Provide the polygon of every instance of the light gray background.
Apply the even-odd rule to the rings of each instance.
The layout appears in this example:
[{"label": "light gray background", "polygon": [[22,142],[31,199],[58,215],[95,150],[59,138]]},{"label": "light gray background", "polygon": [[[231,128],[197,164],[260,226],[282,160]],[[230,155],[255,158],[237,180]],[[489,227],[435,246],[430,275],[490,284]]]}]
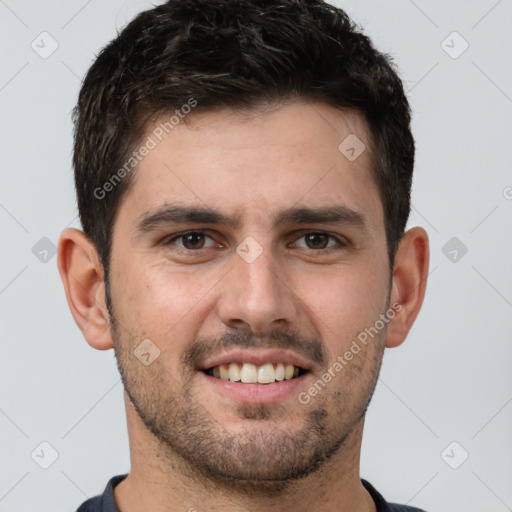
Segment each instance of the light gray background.
[{"label": "light gray background", "polygon": [[[410,225],[424,225],[431,238],[431,271],[424,307],[405,345],[386,352],[381,378],[368,414],[363,444],[361,474],[390,500],[420,506],[431,512],[500,512],[512,509],[512,268],[512,174],[511,170],[512,124],[512,4],[510,0],[454,1],[399,0],[339,2],[367,32],[379,48],[393,56],[405,82],[414,113],[413,127],[417,144],[417,160]],[[1,248],[0,300],[3,315],[0,366],[0,511],[73,511],[88,497],[100,493],[111,476],[129,471],[129,454],[121,385],[112,351],[98,352],[87,345],[70,316],[56,267],[56,260],[44,245],[33,248],[44,236],[56,245],[60,231],[69,225],[78,227],[71,169],[72,134],[69,114],[76,101],[81,80],[95,55],[134,15],[152,4],[144,1],[28,1],[0,0],[2,59],[0,86],[2,161],[0,216],[3,241]],[[40,33],[46,30],[58,43],[58,49],[45,60],[31,48],[32,40],[47,52],[52,43]],[[38,465],[51,462],[52,450],[39,444],[46,440],[59,455],[47,470]],[[453,236],[457,245],[442,248]],[[469,250],[463,256],[460,242]],[[462,463],[466,450],[470,457]]]}]

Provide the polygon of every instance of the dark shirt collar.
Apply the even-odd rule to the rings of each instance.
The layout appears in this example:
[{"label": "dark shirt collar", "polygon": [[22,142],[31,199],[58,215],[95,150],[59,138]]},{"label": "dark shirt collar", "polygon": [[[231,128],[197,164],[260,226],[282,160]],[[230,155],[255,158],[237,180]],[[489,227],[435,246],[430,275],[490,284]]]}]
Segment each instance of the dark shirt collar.
[{"label": "dark shirt collar", "polygon": [[[114,487],[126,478],[127,474],[111,477],[104,491],[103,495],[92,498],[83,503],[77,512],[121,512],[115,503],[114,494]],[[362,484],[371,496],[376,506],[377,512],[386,512],[413,511],[418,509],[409,508],[404,506],[393,505],[392,507],[387,503],[383,497],[368,481],[361,479]]]}]

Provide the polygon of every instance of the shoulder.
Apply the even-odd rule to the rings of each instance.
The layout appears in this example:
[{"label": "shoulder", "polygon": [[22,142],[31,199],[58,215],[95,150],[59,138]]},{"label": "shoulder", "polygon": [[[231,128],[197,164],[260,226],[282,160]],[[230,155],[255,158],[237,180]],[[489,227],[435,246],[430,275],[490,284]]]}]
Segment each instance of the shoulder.
[{"label": "shoulder", "polygon": [[124,479],[128,474],[113,476],[109,481],[102,495],[99,495],[91,498],[86,501],[78,508],[76,512],[120,512],[115,502],[114,495],[114,487]]},{"label": "shoulder", "polygon": [[97,497],[90,498],[79,507],[76,512],[103,512],[102,507],[102,496],[95,496]]},{"label": "shoulder", "polygon": [[367,480],[361,479],[363,485],[369,493],[374,501],[376,506],[377,512],[425,512],[424,510],[414,507],[406,505],[402,505],[394,503],[388,503],[384,498]]}]

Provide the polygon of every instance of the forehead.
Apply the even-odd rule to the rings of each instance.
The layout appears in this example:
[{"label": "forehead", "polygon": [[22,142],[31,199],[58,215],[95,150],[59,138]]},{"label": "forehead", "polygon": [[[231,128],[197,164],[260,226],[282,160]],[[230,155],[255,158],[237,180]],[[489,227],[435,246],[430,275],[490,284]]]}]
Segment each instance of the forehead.
[{"label": "forehead", "polygon": [[382,210],[372,171],[372,147],[366,120],[355,110],[340,110],[322,103],[299,101],[280,105],[274,104],[253,112],[243,112],[227,109],[190,112],[184,120],[176,117],[170,122],[172,113],[157,120],[149,125],[141,143],[151,148],[138,164],[133,181],[123,201],[128,205],[133,215],[157,208],[162,205],[175,202],[211,208],[257,219],[269,218],[278,210],[296,205],[315,206],[334,203],[354,209],[372,210],[377,219],[382,216]]}]

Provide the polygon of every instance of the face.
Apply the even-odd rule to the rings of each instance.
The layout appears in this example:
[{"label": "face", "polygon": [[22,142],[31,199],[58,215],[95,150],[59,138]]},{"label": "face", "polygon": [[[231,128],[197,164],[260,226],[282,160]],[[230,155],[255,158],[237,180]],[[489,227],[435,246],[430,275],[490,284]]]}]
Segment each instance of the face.
[{"label": "face", "polygon": [[[249,114],[226,110],[191,114],[160,141],[148,131],[157,144],[140,163],[133,181],[119,208],[114,228],[110,272],[114,348],[127,394],[143,423],[160,445],[163,457],[178,458],[210,479],[281,484],[314,472],[342,448],[347,437],[361,423],[376,382],[383,350],[390,291],[390,278],[382,205],[370,169],[371,151],[366,122],[354,111],[343,112],[320,103],[296,102]],[[367,147],[354,161],[352,152],[340,144],[352,133]]]}]

